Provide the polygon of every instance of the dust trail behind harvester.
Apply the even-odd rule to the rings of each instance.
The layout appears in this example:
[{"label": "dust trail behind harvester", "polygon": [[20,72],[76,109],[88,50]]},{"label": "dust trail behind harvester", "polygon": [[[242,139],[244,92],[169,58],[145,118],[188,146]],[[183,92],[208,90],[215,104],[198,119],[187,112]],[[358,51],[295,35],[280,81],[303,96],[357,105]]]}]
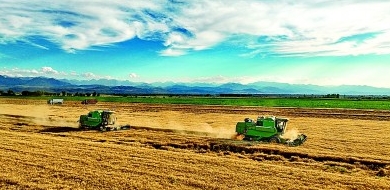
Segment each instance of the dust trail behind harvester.
[{"label": "dust trail behind harvester", "polygon": [[148,128],[160,130],[172,131],[176,133],[183,134],[192,134],[216,138],[226,138],[230,139],[235,133],[235,122],[232,123],[226,122],[231,117],[230,115],[210,114],[206,115],[204,114],[200,114],[188,113],[180,111],[162,111],[158,112],[134,112],[132,113],[118,112],[118,121],[122,124],[128,124],[135,127],[142,128]]},{"label": "dust trail behind harvester", "polygon": [[198,132],[203,134],[207,134],[207,136],[217,138],[230,138],[235,134],[234,130],[230,130],[226,128],[220,127],[214,127],[211,125],[207,123],[199,123],[195,126],[188,126],[180,123],[176,121],[170,121],[168,126],[163,128],[175,129],[180,133],[186,134],[189,130],[190,131]]},{"label": "dust trail behind harvester", "polygon": [[231,138],[234,134],[235,136],[235,132],[234,130],[230,130],[226,128],[220,127],[214,127],[207,123],[201,123],[199,128],[197,129],[203,132],[209,133],[211,137],[220,138]]},{"label": "dust trail behind harvester", "polygon": [[39,105],[41,106],[34,107],[30,109],[30,113],[29,113],[32,117],[29,121],[37,125],[50,126],[73,127],[78,127],[78,124],[76,119],[73,121],[66,120],[63,115],[67,113],[63,113],[62,109],[56,108],[58,107],[43,105]]}]

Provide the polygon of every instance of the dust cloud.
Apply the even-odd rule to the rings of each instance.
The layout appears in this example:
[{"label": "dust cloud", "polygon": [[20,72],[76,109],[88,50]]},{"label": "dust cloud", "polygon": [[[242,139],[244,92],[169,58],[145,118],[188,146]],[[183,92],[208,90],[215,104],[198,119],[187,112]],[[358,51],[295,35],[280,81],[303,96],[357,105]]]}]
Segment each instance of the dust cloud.
[{"label": "dust cloud", "polygon": [[230,130],[226,128],[220,127],[214,127],[207,123],[202,123],[198,129],[199,130],[202,132],[204,132],[210,134],[211,137],[220,138],[230,138],[236,134],[235,131],[236,130]]},{"label": "dust cloud", "polygon": [[[161,111],[159,112],[133,112],[131,113],[119,112],[118,119],[119,122],[124,123],[135,126],[144,126],[154,128],[172,130],[176,133],[181,134],[194,134],[198,135],[211,137],[216,138],[231,138],[235,133],[235,123],[226,123],[219,114],[200,114],[188,113],[180,111]],[[229,118],[229,116],[227,115],[224,117]]]},{"label": "dust cloud", "polygon": [[[51,126],[74,127],[78,127],[78,123],[76,119],[73,121],[66,120],[63,115],[59,114],[61,108],[53,106],[45,105],[41,105],[43,106],[33,106],[29,108],[29,114],[28,112],[30,122],[36,124],[36,125]],[[62,114],[65,111],[61,110]]]},{"label": "dust cloud", "polygon": [[191,122],[187,120],[183,120],[170,118],[168,122],[164,124],[165,123],[160,123],[159,127],[167,129],[170,129],[177,130],[176,132],[181,134],[185,134],[193,132],[204,133],[208,136],[210,137],[219,138],[232,138],[232,136],[236,135],[234,128],[232,129],[231,129],[227,127],[214,126],[208,123],[204,122]]},{"label": "dust cloud", "polygon": [[299,133],[298,129],[294,128],[292,129],[290,129],[285,132],[281,137],[285,139],[289,139],[292,140],[297,139],[300,133]]}]

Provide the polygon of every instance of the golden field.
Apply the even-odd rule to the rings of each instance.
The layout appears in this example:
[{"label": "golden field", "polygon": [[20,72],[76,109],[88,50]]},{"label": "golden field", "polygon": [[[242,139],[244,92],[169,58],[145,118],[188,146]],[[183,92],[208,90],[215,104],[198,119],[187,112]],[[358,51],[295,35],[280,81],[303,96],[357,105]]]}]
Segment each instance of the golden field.
[{"label": "golden field", "polygon": [[[78,102],[66,102],[61,106],[48,106],[45,101],[0,98],[0,189],[7,189],[390,189],[390,112],[384,111],[328,109],[308,109],[218,106],[163,105],[120,103],[106,103],[100,102],[96,105],[83,105]],[[235,124],[247,117],[256,118],[258,115],[275,115],[289,118],[288,130],[306,134],[309,138],[304,144],[298,147],[233,140]],[[105,132],[91,131],[81,131],[76,128],[79,115],[95,109],[110,109],[116,111],[119,123],[123,125],[128,124],[133,127],[129,130]]]}]

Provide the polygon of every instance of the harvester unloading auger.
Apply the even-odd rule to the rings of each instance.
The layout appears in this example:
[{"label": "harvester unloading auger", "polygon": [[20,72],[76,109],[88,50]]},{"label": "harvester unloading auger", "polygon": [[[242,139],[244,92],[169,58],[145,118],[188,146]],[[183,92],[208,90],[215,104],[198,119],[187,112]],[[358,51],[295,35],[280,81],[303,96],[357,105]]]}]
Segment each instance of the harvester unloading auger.
[{"label": "harvester unloading auger", "polygon": [[130,127],[129,125],[121,126],[114,125],[117,119],[114,111],[106,110],[94,110],[96,111],[91,111],[86,115],[80,115],[79,123],[79,127],[82,129],[90,129],[103,131],[120,130],[129,129]]},{"label": "harvester unloading auger", "polygon": [[237,135],[244,135],[244,140],[265,141],[272,143],[279,143],[286,144],[290,146],[297,146],[303,144],[306,140],[307,136],[303,134],[299,134],[293,139],[284,138],[283,136],[286,131],[286,126],[288,119],[284,118],[278,118],[274,116],[265,117],[263,116],[259,116],[256,122],[249,118],[247,118],[242,122],[238,122],[236,126],[236,131]]}]

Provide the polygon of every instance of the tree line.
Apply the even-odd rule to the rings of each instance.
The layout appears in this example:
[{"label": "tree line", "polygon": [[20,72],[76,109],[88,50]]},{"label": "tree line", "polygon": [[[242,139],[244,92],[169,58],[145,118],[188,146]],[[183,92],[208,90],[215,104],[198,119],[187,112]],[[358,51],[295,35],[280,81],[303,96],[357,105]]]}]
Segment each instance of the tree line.
[{"label": "tree line", "polygon": [[58,93],[57,92],[53,92],[39,91],[41,90],[35,91],[31,91],[25,90],[19,93],[14,92],[14,91],[10,89],[6,91],[4,91],[0,90],[0,96],[14,96],[18,95],[23,96],[94,96],[92,97],[100,96],[100,94],[96,92],[97,91],[90,93],[91,92],[82,93],[84,92],[69,93],[71,92],[62,91]]},{"label": "tree line", "polygon": [[[320,94],[115,94],[115,93],[111,95],[116,95],[125,97],[130,96],[157,96],[180,97],[214,97],[242,97],[265,98],[294,98],[315,99],[319,99],[323,98],[330,99],[346,99],[369,100],[390,100],[390,96],[386,95],[351,95],[329,94],[322,95]],[[0,96],[17,96],[15,95],[24,96],[67,96],[90,97],[95,97],[100,96],[100,93],[95,92],[68,92],[64,91],[58,92],[50,92],[39,90],[35,91],[31,91],[25,90],[21,92],[16,92],[10,89],[5,91],[0,89]]]}]

